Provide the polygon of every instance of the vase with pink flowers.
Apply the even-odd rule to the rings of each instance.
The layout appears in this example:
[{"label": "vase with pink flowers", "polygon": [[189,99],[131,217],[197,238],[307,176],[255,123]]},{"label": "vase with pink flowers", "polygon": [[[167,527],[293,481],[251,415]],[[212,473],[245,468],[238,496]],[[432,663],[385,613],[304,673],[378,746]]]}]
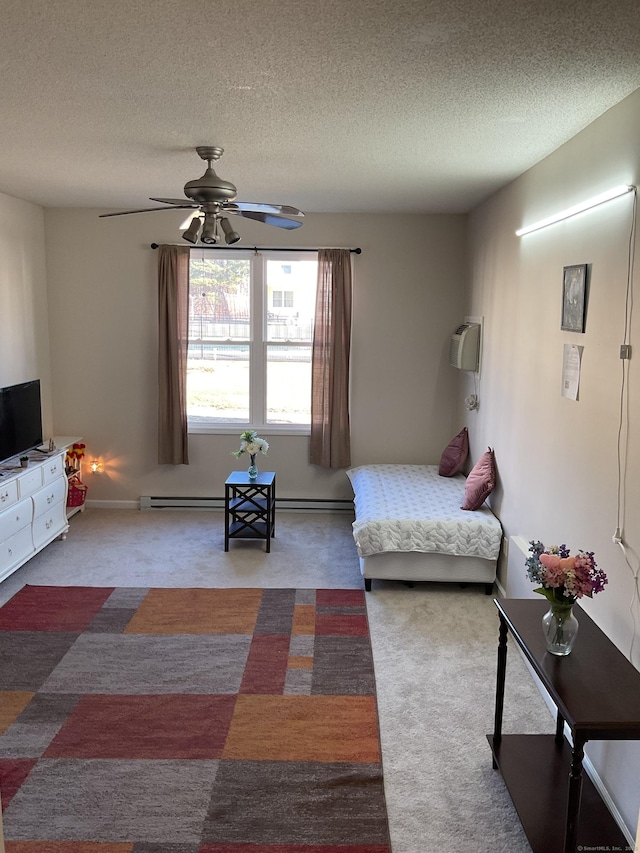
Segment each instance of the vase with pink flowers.
[{"label": "vase with pink flowers", "polygon": [[593,552],[578,551],[573,557],[566,545],[554,546],[547,548],[540,541],[530,541],[530,555],[525,561],[528,577],[533,582],[541,585],[533,591],[546,597],[550,604],[550,610],[543,616],[542,625],[548,651],[556,656],[566,656],[571,652],[577,636],[579,624],[573,612],[573,607],[578,599],[584,596],[590,597],[602,591],[607,582],[606,574],[597,565]]}]

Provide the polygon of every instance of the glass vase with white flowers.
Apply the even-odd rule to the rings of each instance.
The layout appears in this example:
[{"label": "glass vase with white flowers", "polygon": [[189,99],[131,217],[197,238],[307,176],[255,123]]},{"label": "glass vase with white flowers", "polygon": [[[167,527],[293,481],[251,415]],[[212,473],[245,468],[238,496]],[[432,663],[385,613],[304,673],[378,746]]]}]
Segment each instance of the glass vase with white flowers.
[{"label": "glass vase with white flowers", "polygon": [[231,454],[239,459],[244,453],[248,453],[250,457],[250,465],[248,471],[249,479],[255,479],[258,475],[258,470],[256,464],[256,455],[259,453],[266,455],[270,446],[267,441],[259,437],[256,430],[249,429],[242,432],[240,436],[240,448]]}]

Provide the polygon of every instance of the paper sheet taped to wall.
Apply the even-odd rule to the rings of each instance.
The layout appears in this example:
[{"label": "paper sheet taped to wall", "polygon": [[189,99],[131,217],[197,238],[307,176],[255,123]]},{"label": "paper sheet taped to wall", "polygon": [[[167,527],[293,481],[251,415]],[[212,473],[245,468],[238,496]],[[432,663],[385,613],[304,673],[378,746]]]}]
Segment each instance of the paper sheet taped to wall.
[{"label": "paper sheet taped to wall", "polygon": [[564,344],[563,360],[562,383],[562,397],[578,401],[580,378],[581,362],[583,347],[575,345]]}]

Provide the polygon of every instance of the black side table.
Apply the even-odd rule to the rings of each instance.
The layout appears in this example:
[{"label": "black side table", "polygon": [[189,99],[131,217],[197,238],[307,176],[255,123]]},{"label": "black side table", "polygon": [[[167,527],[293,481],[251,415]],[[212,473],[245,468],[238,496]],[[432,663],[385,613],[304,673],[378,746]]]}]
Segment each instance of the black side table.
[{"label": "black side table", "polygon": [[225,551],[229,551],[229,540],[233,538],[254,538],[266,540],[266,552],[269,553],[271,538],[275,536],[275,500],[276,478],[275,472],[260,472],[256,478],[249,478],[248,473],[236,471],[229,476],[225,483]]},{"label": "black side table", "polygon": [[[640,674],[581,607],[574,610],[580,625],[575,647],[567,657],[557,657],[547,652],[541,625],[542,616],[549,607],[548,602],[525,599],[494,599],[500,617],[494,734],[488,736],[493,755],[493,766],[501,772],[534,853],[570,853],[593,850],[623,851],[631,849],[592,781],[583,772],[584,745],[591,740],[640,740]],[[549,694],[556,708],[556,734],[502,734],[507,654],[507,638],[511,635]],[[571,734],[571,744],[565,736],[565,723]]]}]

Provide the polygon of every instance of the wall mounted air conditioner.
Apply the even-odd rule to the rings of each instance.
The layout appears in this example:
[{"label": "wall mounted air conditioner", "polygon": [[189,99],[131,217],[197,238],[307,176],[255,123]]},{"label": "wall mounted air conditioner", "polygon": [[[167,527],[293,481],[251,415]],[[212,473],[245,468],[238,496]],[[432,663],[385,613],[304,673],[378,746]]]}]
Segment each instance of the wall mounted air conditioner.
[{"label": "wall mounted air conditioner", "polygon": [[462,370],[477,371],[479,364],[480,336],[481,324],[473,323],[464,323],[457,328],[451,337],[449,351],[449,362],[452,366]]}]

